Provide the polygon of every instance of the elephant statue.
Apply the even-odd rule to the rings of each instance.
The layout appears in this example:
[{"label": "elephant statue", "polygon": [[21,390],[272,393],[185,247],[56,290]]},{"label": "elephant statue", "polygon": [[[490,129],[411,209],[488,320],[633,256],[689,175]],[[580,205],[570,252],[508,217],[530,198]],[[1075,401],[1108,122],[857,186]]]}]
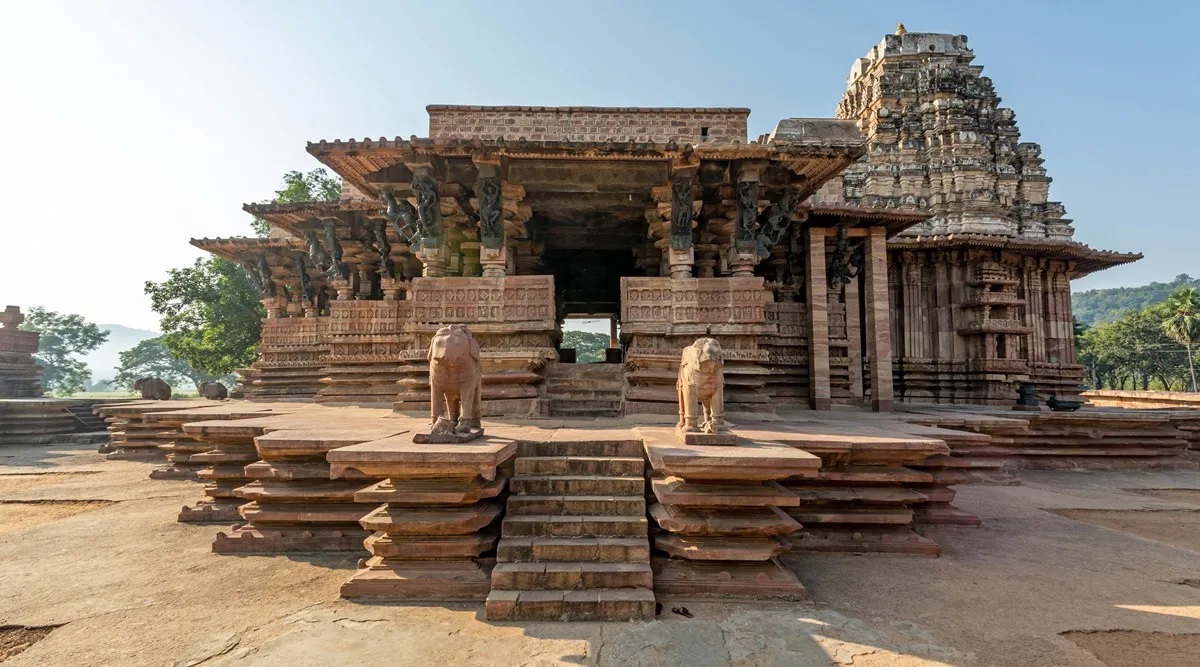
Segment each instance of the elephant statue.
[{"label": "elephant statue", "polygon": [[[677,384],[679,408],[679,421],[676,428],[685,433],[698,433],[713,434],[730,432],[724,421],[724,397],[723,352],[720,342],[711,338],[701,338],[683,349]],[[702,411],[703,421],[698,423]],[[697,402],[702,410],[697,411]]]},{"label": "elephant statue", "polygon": [[428,350],[429,374],[431,393],[431,418],[433,433],[467,435],[480,430],[482,374],[479,345],[464,325],[451,325],[439,329],[433,337]]},{"label": "elephant statue", "polygon": [[222,383],[206,381],[201,383],[198,388],[201,396],[206,399],[211,400],[224,400],[228,398],[229,394],[228,390]]},{"label": "elephant statue", "polygon": [[134,387],[134,391],[139,391],[143,399],[162,400],[169,400],[172,395],[172,390],[169,384],[159,378],[152,378],[146,377],[135,380]]}]

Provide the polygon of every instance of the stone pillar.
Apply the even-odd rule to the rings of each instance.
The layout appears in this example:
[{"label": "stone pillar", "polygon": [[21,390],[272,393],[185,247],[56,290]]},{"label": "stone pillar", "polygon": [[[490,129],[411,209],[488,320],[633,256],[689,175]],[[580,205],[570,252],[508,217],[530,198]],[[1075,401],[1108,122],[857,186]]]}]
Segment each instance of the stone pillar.
[{"label": "stone pillar", "polygon": [[807,231],[808,254],[806,283],[807,299],[809,358],[810,406],[817,410],[829,410],[831,405],[828,315],[828,282],[826,272],[825,243],[825,228],[811,227]]},{"label": "stone pillar", "polygon": [[619,347],[618,327],[616,318],[612,317],[610,320],[610,339],[609,348],[615,349]]},{"label": "stone pillar", "polygon": [[269,297],[260,300],[266,312],[266,318],[271,319],[280,318],[283,314],[283,310],[280,306],[279,299],[278,297]]},{"label": "stone pillar", "polygon": [[871,382],[871,403],[873,411],[891,411],[894,407],[890,332],[890,309],[887,278],[886,229],[881,226],[871,227],[864,246],[865,300],[867,353],[869,357]]},{"label": "stone pillar", "polygon": [[739,171],[734,190],[735,195],[735,224],[734,241],[729,258],[729,264],[733,277],[752,277],[754,268],[758,260],[754,229],[757,220],[759,208],[759,166],[750,164],[742,166]]}]

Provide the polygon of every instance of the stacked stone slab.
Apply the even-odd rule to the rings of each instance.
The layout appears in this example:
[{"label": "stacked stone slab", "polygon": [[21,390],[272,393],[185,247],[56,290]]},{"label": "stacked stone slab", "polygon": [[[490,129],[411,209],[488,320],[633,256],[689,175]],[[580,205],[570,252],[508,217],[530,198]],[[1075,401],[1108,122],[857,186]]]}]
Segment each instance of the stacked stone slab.
[{"label": "stacked stone slab", "polygon": [[209,452],[213,447],[185,432],[183,428],[184,423],[212,420],[245,419],[290,409],[286,406],[271,406],[259,404],[214,403],[206,401],[198,407],[174,410],[146,412],[143,417],[146,422],[160,427],[164,432],[171,431],[173,439],[159,447],[166,453],[167,465],[153,469],[149,476],[154,479],[198,480],[200,471],[210,466],[210,463],[199,460],[193,461],[191,457]]},{"label": "stacked stone slab", "polygon": [[1185,421],[1172,418],[1171,411],[1085,408],[1075,412],[1020,412],[983,409],[972,411],[947,406],[917,408],[905,418],[915,423],[981,432],[991,437],[987,443],[963,445],[961,449],[973,459],[987,459],[1000,462],[1009,470],[1029,469],[1048,470],[1064,469],[1113,470],[1196,469],[1196,463],[1187,456],[1191,432],[1184,428]]},{"label": "stacked stone slab", "polygon": [[32,398],[41,396],[42,392],[40,382],[42,367],[35,363],[33,356],[38,351],[39,341],[39,333],[31,331],[24,331],[17,329],[25,319],[18,306],[9,305],[0,315],[0,398]]},{"label": "stacked stone slab", "polygon": [[652,618],[656,610],[645,513],[645,468],[640,441],[632,439],[581,441],[528,441],[521,443],[499,545],[485,612],[489,620],[623,620]]},{"label": "stacked stone slab", "polygon": [[671,557],[655,561],[655,588],[658,593],[696,596],[804,599],[805,589],[792,572],[780,564],[777,557],[788,548],[786,536],[802,528],[786,511],[800,505],[800,497],[778,483],[783,479],[816,475],[820,462],[817,457],[773,440],[770,432],[739,428],[736,446],[696,446],[679,444],[673,428],[637,428],[644,441],[645,450],[654,474],[651,485],[655,501],[649,512],[659,531],[654,536],[655,549]]},{"label": "stacked stone slab", "polygon": [[329,317],[316,315],[314,310],[308,317],[270,317],[264,320],[259,355],[252,373],[243,376],[243,391],[246,398],[253,400],[312,400],[322,388],[321,378],[329,348],[325,335]]},{"label": "stacked stone slab", "polygon": [[[800,551],[867,553],[893,553],[936,556],[941,552],[937,544],[913,531],[915,508],[949,501],[931,472],[907,467],[935,456],[949,454],[949,449],[943,441],[931,438],[900,435],[866,425],[846,426],[815,421],[801,426],[781,425],[775,439],[821,457],[821,468],[815,478],[795,478],[784,481],[783,485],[801,498],[800,506],[785,511],[804,525],[804,529],[788,538],[792,547]],[[937,491],[932,499],[925,490]]]},{"label": "stacked stone slab", "polygon": [[363,544],[372,556],[359,563],[359,569],[341,588],[342,597],[378,597],[443,600],[484,600],[490,588],[489,570],[498,532],[494,525],[503,512],[503,498],[510,472],[501,467],[517,453],[517,437],[531,429],[503,429],[485,425],[486,435],[468,443],[443,445],[414,444],[411,433],[331,450],[327,456],[334,479],[353,474],[384,480],[355,494],[355,502],[381,504],[360,521],[361,527],[373,533]]},{"label": "stacked stone slab", "polygon": [[549,403],[549,413],[551,417],[581,418],[621,417],[625,376],[624,366],[616,364],[570,364],[554,363],[548,368],[546,380]]},{"label": "stacked stone slab", "polygon": [[188,523],[218,523],[233,524],[242,519],[238,509],[245,501],[238,495],[237,490],[253,480],[245,473],[245,467],[259,459],[254,443],[254,438],[262,433],[262,425],[242,423],[252,420],[212,420],[186,423],[183,427],[186,434],[208,446],[208,451],[191,455],[189,462],[206,464],[208,466],[197,473],[198,478],[206,482],[204,489],[205,499],[183,507],[177,521]]},{"label": "stacked stone slab", "polygon": [[148,416],[154,413],[201,407],[211,404],[205,401],[161,401],[137,400],[124,403],[107,404],[96,407],[96,413],[104,418],[108,425],[111,441],[104,447],[108,458],[114,460],[126,460],[160,462],[166,459],[168,452],[161,447],[173,445],[177,437],[181,435],[178,426],[165,425],[149,421]]},{"label": "stacked stone slab", "polygon": [[368,534],[358,522],[379,505],[375,501],[358,502],[354,494],[380,480],[350,471],[339,479],[332,479],[326,456],[330,450],[401,434],[409,428],[400,420],[383,417],[354,419],[352,415],[333,411],[318,411],[304,414],[248,420],[263,429],[264,433],[253,440],[260,460],[245,466],[246,476],[254,480],[234,491],[236,495],[247,502],[238,509],[246,524],[217,533],[212,550],[219,553],[355,551],[361,549]]}]

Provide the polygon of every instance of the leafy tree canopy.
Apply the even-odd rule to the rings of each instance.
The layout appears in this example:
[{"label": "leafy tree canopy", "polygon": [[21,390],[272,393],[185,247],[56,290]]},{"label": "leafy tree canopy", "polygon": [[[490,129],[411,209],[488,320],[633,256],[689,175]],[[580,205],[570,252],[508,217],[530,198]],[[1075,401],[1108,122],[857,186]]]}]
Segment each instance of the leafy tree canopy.
[{"label": "leafy tree canopy", "polygon": [[609,336],[599,333],[573,330],[564,332],[561,346],[565,348],[574,348],[576,352],[576,359],[578,363],[596,363],[603,362],[605,357],[605,351],[610,343]]},{"label": "leafy tree canopy", "polygon": [[1200,294],[1195,287],[1183,287],[1172,293],[1160,307],[1162,332],[1173,341],[1184,346],[1186,350],[1192,391],[1198,391],[1197,380],[1193,354],[1200,341]]},{"label": "leafy tree canopy", "polygon": [[1139,389],[1186,390],[1190,384],[1190,349],[1167,333],[1172,311],[1167,302],[1152,304],[1140,310],[1125,311],[1117,319],[1076,331],[1077,360],[1086,367],[1091,387],[1101,389]]},{"label": "leafy tree canopy", "polygon": [[1153,304],[1162,302],[1173,292],[1182,287],[1200,287],[1200,279],[1195,279],[1186,274],[1181,274],[1169,283],[1154,282],[1143,286],[1092,290],[1077,292],[1072,295],[1072,304],[1074,315],[1086,325],[1094,325],[1119,319],[1126,311],[1143,309]]},{"label": "leafy tree canopy", "polygon": [[[295,171],[287,172],[283,178],[282,187],[275,192],[275,198],[268,203],[291,203],[311,201],[337,201],[340,196],[342,181],[338,176],[332,175],[323,168],[318,168],[306,173]],[[250,224],[258,237],[266,237],[270,235],[270,224],[265,220],[256,216]]]},{"label": "leafy tree canopy", "polygon": [[173,355],[163,342],[162,337],[142,340],[134,347],[119,354],[120,362],[117,375],[107,384],[116,388],[123,389],[131,388],[136,380],[143,377],[157,377],[176,387],[188,381],[197,387],[204,381],[224,381],[228,384],[228,379],[195,370],[184,360]]},{"label": "leafy tree canopy", "polygon": [[212,376],[226,376],[238,368],[247,366],[254,360],[256,347],[261,334],[261,319],[264,315],[257,291],[239,264],[219,257],[198,260],[190,267],[170,270],[168,278],[159,284],[148,280],[144,291],[151,297],[151,308],[160,315],[161,343],[172,356],[199,372]]},{"label": "leafy tree canopy", "polygon": [[43,366],[42,386],[44,391],[64,395],[71,395],[84,389],[91,378],[91,372],[79,357],[93,351],[108,339],[109,333],[77,314],[62,314],[39,307],[33,307],[19,328],[39,332],[39,349],[34,359]]}]

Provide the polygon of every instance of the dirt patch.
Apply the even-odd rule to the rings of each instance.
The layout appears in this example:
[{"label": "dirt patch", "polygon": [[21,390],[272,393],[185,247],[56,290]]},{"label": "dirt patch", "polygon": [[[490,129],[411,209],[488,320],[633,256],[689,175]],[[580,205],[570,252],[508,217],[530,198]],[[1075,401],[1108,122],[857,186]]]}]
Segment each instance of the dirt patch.
[{"label": "dirt patch", "polygon": [[39,485],[66,480],[80,476],[96,474],[100,471],[76,471],[72,472],[42,473],[14,473],[0,474],[0,493],[5,493],[35,487]]},{"label": "dirt patch", "polygon": [[1183,634],[1126,630],[1111,630],[1107,631],[1070,631],[1061,633],[1062,636],[1090,652],[1108,667],[1144,667],[1151,664],[1157,667],[1194,667],[1200,664],[1200,634]]},{"label": "dirt patch", "polygon": [[1072,519],[1127,533],[1182,548],[1200,552],[1200,510],[1115,510],[1059,509],[1051,512]]},{"label": "dirt patch", "polygon": [[1127,489],[1128,491],[1162,500],[1200,505],[1200,489],[1175,489],[1165,488],[1163,489]]},{"label": "dirt patch", "polygon": [[1200,589],[1200,579],[1184,579],[1176,582],[1177,584],[1191,587]]},{"label": "dirt patch", "polygon": [[0,626],[0,663],[24,651],[42,639],[59,626],[30,627],[11,625]]},{"label": "dirt patch", "polygon": [[114,504],[117,501],[99,500],[48,500],[22,501],[2,500],[0,504],[0,535],[14,532],[37,525],[53,521]]}]

